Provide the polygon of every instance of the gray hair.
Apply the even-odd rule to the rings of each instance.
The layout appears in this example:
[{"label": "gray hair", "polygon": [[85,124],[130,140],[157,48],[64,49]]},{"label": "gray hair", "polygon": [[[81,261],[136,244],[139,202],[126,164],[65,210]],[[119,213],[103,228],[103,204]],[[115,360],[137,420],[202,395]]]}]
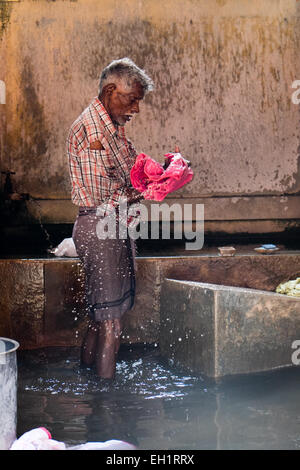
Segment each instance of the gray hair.
[{"label": "gray hair", "polygon": [[105,85],[113,82],[113,79],[125,80],[128,87],[129,87],[135,82],[139,82],[143,89],[145,94],[153,90],[154,88],[154,84],[151,78],[147,75],[145,71],[140,68],[129,58],[126,57],[124,58],[112,61],[108,66],[104,68],[101,74],[100,78],[99,91],[99,95],[100,95]]}]

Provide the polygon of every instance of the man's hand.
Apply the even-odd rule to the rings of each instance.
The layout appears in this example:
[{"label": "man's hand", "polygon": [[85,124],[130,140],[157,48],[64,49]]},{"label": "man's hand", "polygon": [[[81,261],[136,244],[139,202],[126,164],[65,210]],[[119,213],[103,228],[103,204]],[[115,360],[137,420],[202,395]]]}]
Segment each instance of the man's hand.
[{"label": "man's hand", "polygon": [[[170,161],[169,157],[165,157],[165,161],[163,165],[164,170],[166,170],[168,167],[170,163]],[[179,153],[180,153],[180,150],[178,146],[176,144],[174,154]],[[171,153],[173,153],[172,151]]]},{"label": "man's hand", "polygon": [[[170,163],[170,161],[167,157],[165,160],[165,162],[163,166],[163,167],[165,171],[168,167]],[[176,144],[174,153],[177,154],[175,153],[180,153],[180,148]],[[189,168],[191,166],[191,162],[188,160],[184,159],[186,162]]]}]

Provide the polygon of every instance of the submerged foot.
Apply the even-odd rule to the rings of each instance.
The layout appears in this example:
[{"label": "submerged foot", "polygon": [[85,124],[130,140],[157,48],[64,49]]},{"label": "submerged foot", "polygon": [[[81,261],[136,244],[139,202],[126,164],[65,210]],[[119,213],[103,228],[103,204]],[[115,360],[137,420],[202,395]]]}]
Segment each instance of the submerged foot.
[{"label": "submerged foot", "polygon": [[96,375],[96,379],[99,386],[103,387],[108,388],[112,387],[115,383],[115,377],[109,378],[100,377],[99,375]]}]

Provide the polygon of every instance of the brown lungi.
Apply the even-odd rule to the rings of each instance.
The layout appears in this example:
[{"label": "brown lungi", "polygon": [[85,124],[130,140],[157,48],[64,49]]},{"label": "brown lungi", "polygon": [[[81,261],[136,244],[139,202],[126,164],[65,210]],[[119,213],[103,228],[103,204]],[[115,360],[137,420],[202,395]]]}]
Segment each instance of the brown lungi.
[{"label": "brown lungi", "polygon": [[133,307],[135,294],[134,247],[134,242],[128,235],[128,230],[126,239],[119,239],[118,223],[116,229],[117,239],[99,239],[96,232],[97,224],[101,218],[96,212],[96,208],[80,207],[78,215],[74,225],[72,237],[76,248],[77,253],[83,265],[85,273],[85,286],[86,298],[90,317],[95,321],[101,321],[109,319],[121,318],[122,315]]}]

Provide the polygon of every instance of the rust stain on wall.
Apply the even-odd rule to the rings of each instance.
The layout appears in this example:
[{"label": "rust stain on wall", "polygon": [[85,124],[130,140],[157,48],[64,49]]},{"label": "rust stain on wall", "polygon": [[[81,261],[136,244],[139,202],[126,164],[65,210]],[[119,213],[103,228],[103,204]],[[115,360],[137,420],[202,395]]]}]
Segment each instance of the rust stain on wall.
[{"label": "rust stain on wall", "polygon": [[49,165],[49,161],[44,158],[47,151],[48,142],[50,133],[46,125],[45,111],[38,98],[34,74],[31,63],[31,59],[25,56],[20,76],[20,83],[21,93],[11,129],[6,138],[6,149],[10,154],[12,163],[17,174],[23,178],[30,174],[30,183],[36,187],[45,185],[45,181],[42,177],[39,181],[39,175],[41,175],[41,167],[44,165]]},{"label": "rust stain on wall", "polygon": [[9,22],[12,8],[12,6],[10,3],[6,2],[0,1],[0,40],[1,40],[7,26]]}]

